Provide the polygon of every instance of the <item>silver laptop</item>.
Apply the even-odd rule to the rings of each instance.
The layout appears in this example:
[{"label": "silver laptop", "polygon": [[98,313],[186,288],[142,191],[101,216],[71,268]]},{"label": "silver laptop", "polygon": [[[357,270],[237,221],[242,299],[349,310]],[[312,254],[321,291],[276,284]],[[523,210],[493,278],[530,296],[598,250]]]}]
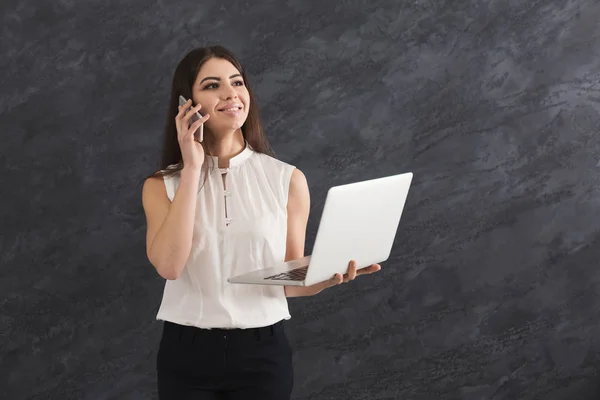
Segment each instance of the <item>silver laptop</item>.
[{"label": "silver laptop", "polygon": [[389,257],[407,197],[413,175],[411,172],[332,187],[328,191],[311,256],[282,263],[233,277],[228,278],[229,283],[298,286],[309,286],[332,278],[335,273],[346,274],[350,260],[356,260],[358,269],[386,261]]}]

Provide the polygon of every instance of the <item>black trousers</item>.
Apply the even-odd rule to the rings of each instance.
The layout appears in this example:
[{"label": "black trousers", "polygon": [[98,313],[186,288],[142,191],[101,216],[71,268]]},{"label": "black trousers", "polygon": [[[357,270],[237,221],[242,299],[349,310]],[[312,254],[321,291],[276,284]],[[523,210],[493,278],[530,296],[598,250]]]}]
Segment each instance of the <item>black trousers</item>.
[{"label": "black trousers", "polygon": [[221,399],[234,400],[249,399],[272,400],[285,400],[290,399],[293,383],[292,350],[285,334],[283,322],[281,321],[273,325],[261,328],[243,329],[203,329],[164,322],[163,331],[157,358],[158,391],[160,400],[188,400]]}]

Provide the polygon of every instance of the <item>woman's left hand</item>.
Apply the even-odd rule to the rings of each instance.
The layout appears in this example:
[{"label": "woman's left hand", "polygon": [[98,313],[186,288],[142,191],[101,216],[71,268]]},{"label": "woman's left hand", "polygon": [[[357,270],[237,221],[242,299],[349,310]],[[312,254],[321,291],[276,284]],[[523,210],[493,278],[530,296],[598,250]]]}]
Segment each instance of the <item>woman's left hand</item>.
[{"label": "woman's left hand", "polygon": [[331,279],[309,286],[299,287],[301,286],[285,286],[286,297],[311,296],[319,293],[325,289],[354,280],[359,275],[371,274],[380,270],[381,266],[378,264],[373,264],[365,268],[357,269],[356,263],[353,259],[349,264],[348,272],[344,275],[337,273]]}]

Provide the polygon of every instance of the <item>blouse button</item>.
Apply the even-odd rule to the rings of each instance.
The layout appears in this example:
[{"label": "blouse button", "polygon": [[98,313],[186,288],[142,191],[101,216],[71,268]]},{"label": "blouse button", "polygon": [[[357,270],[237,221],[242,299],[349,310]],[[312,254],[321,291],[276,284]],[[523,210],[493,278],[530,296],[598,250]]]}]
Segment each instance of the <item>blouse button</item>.
[{"label": "blouse button", "polygon": [[231,196],[231,192],[229,190],[225,190],[224,193],[225,197],[229,197]]}]

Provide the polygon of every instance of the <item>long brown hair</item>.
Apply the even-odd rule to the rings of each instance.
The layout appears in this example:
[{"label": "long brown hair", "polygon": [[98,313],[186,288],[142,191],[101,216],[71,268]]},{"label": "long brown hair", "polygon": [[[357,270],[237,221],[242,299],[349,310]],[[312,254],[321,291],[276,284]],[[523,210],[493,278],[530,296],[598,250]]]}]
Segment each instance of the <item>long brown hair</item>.
[{"label": "long brown hair", "polygon": [[[250,105],[247,118],[241,129],[243,137],[255,152],[275,156],[269,142],[264,133],[257,103],[249,82],[248,77],[240,62],[231,51],[220,45],[207,47],[197,48],[186,54],[177,66],[174,73],[164,133],[162,156],[158,166],[158,170],[148,177],[160,177],[169,176],[179,172],[183,167],[182,156],[178,141],[175,118],[179,111],[178,98],[180,94],[187,99],[192,99],[192,87],[203,64],[211,58],[220,58],[229,61],[241,74],[246,87],[249,93]],[[206,157],[202,168],[204,177],[207,177],[208,161],[210,157]],[[207,149],[203,146],[206,154]]]}]

